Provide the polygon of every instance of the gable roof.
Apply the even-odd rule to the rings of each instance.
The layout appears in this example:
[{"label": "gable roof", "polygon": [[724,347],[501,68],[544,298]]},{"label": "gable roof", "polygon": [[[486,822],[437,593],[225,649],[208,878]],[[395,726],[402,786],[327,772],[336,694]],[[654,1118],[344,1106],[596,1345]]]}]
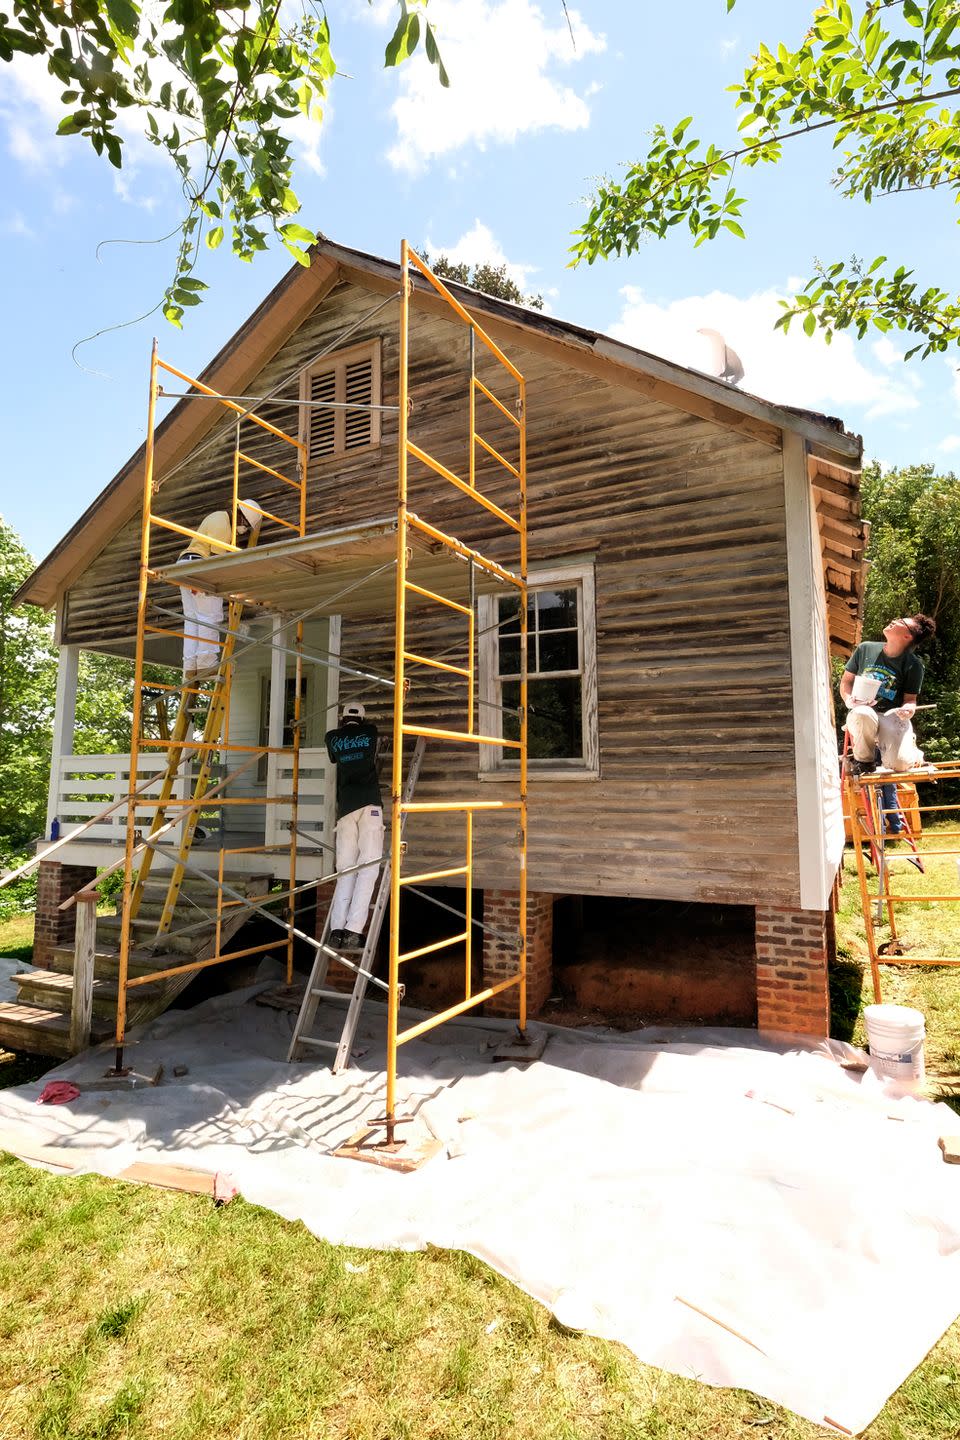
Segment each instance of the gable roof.
[{"label": "gable roof", "polygon": [[[858,469],[863,447],[859,436],[848,434],[839,419],[792,407],[775,405],[725,383],[573,323],[487,295],[465,284],[445,282],[467,308],[482,315],[493,336],[506,331],[516,344],[562,347],[569,362],[631,383],[651,397],[779,446],[782,429],[799,432],[825,461],[850,469]],[[386,293],[399,287],[400,264],[334,243],[321,235],[313,247],[309,270],[295,264],[197,378],[205,385],[224,394],[241,394],[332,288],[341,280]],[[142,444],[13,596],[13,604],[30,603],[49,609],[100,552],[109,537],[137,512],[141,501],[144,448]],[[155,473],[161,478],[183,459],[219,421],[214,407],[199,407],[182,399],[155,429]],[[444,304],[418,276],[413,283],[419,305]]]}]

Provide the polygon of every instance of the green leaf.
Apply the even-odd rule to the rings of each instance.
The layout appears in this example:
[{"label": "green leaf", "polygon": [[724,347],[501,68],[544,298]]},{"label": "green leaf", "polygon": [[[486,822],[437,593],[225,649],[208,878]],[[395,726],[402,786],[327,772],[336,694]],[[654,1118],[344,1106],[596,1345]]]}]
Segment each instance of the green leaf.
[{"label": "green leaf", "polygon": [[222,242],[224,235],[224,231],[222,226],[217,226],[209,231],[206,238],[207,247],[213,250],[219,247]]},{"label": "green leaf", "polygon": [[79,110],[67,116],[59,123],[56,134],[61,135],[66,135],[78,133],[91,122],[91,113],[87,110]]},{"label": "green leaf", "polygon": [[178,288],[195,291],[200,291],[208,288],[206,283],[196,278],[188,276],[181,276],[178,280]]},{"label": "green leaf", "polygon": [[315,243],[316,237],[315,233],[303,226],[295,223],[288,223],[280,226],[280,232],[285,241],[306,243],[311,244]]},{"label": "green leaf", "polygon": [[419,40],[420,28],[420,20],[417,14],[408,13],[404,4],[403,12],[392,37],[385,50],[385,67],[393,67],[408,59],[415,49]]},{"label": "green leaf", "polygon": [[811,311],[805,315],[803,322],[803,328],[807,336],[812,336],[816,328],[817,321],[815,312]]}]

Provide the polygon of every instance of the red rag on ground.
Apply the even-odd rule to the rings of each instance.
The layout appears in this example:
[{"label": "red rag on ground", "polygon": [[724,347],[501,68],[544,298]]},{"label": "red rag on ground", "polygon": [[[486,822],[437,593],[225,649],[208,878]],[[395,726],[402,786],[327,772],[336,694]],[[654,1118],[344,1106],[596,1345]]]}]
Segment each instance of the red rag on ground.
[{"label": "red rag on ground", "polygon": [[61,1080],[55,1080],[47,1083],[37,1100],[37,1104],[60,1104],[67,1103],[79,1097],[81,1091],[74,1083]]}]

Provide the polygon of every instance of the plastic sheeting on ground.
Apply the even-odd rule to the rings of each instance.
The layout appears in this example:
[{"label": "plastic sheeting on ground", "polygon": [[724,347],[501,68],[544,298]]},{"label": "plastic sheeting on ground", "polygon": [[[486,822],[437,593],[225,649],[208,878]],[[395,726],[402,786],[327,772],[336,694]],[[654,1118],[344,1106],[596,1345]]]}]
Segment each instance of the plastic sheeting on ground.
[{"label": "plastic sheeting on ground", "polygon": [[[329,1150],[383,1110],[382,1007],[369,1002],[356,1043],[358,1066],[336,1078],[322,1065],[284,1063],[294,1015],[257,1006],[244,992],[163,1016],[135,1036],[128,1055],[138,1070],[165,1065],[160,1085],[127,1093],[98,1089],[110,1051],[91,1051],[50,1073],[80,1085],[81,1097],[67,1106],[37,1107],[41,1083],[0,1092],[0,1148],[85,1171],[116,1175],[135,1161],[180,1164],[227,1175],[246,1199],[303,1222],[319,1237],[356,1246],[416,1249],[428,1244],[472,1252],[549,1307],[563,1324],[625,1343],[642,1361],[715,1385],[746,1387],[814,1421],[854,1432],[866,1426],[960,1311],[960,1168],[943,1164],[936,1138],[960,1125],[949,1108],[912,1099],[891,1083],[846,1071],[840,1062],[860,1054],[841,1044],[763,1043],[753,1032],[650,1030],[628,1036],[552,1030],[543,1060],[525,1067],[492,1063],[492,1048],[505,1032],[494,1022],[456,1023],[401,1049],[401,1111],[417,1118],[404,1135],[434,1133],[446,1149],[416,1173],[402,1175],[332,1157]],[[327,1009],[329,1033],[336,1034],[343,1012]]]}]

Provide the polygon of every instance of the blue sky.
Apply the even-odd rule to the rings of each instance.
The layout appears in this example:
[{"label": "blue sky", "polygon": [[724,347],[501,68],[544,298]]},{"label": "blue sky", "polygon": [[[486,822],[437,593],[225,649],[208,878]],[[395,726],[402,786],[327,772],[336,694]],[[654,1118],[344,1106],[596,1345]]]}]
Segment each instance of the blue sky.
[{"label": "blue sky", "polygon": [[[699,135],[724,141],[733,135],[733,111],[723,88],[736,80],[757,40],[796,42],[813,2],[741,0],[730,17],[722,0],[688,0],[684,7],[591,0],[572,10],[577,45],[573,49],[559,0],[430,0],[452,84],[445,93],[424,61],[386,72],[380,62],[395,10],[391,0],[331,0],[329,10],[340,69],[322,131],[298,135],[303,223],[349,245],[396,257],[401,237],[468,260],[507,260],[522,286],[543,292],[551,312],[690,364],[699,358],[698,327],[719,328],[746,365],[745,387],[769,398],[836,413],[865,438],[866,454],[891,464],[928,460],[949,469],[960,446],[960,395],[953,356],[903,365],[897,336],[824,342],[772,332],[777,299],[820,258],[884,254],[914,265],[922,282],[952,283],[957,219],[947,198],[926,194],[881,199],[869,207],[841,200],[830,188],[831,150],[821,141],[796,145],[783,166],[745,176],[747,241],[727,237],[694,251],[684,233],[648,245],[632,258],[567,269],[567,249],[594,177],[642,154],[651,125],[695,113]],[[58,89],[36,64],[0,65],[0,243],[4,257],[3,456],[0,465],[0,510],[38,558],[47,553],[143,439],[149,349],[156,332],[165,358],[192,374],[201,369],[287,268],[282,250],[244,266],[224,252],[204,253],[198,273],[212,290],[178,333],[158,315],[85,344],[71,359],[76,341],[151,309],[169,279],[173,243],[96,246],[107,239],[149,241],[169,230],[178,213],[173,179],[154,151],[133,141],[122,177],[98,160],[81,139],[55,139]]]}]

